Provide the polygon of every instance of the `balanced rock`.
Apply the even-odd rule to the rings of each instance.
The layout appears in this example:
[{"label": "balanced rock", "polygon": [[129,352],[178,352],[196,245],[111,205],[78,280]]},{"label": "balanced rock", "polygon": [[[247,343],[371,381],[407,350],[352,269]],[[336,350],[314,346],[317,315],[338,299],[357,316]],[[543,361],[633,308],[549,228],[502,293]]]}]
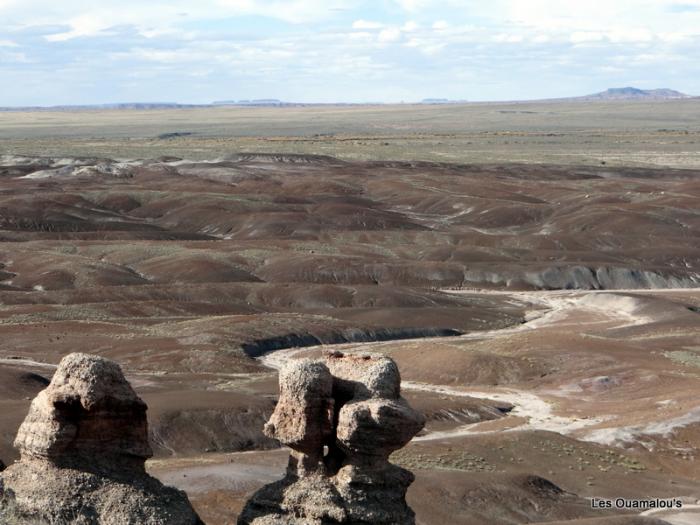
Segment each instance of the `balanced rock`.
[{"label": "balanced rock", "polygon": [[416,517],[405,501],[406,490],[414,480],[413,474],[388,462],[389,455],[405,445],[423,428],[425,421],[422,415],[411,408],[400,395],[400,374],[395,362],[385,356],[359,356],[332,353],[326,355],[322,361],[306,360],[293,361],[280,371],[280,396],[276,409],[265,428],[266,434],[279,440],[292,449],[285,479],[264,487],[253,495],[239,518],[239,525],[324,525],[328,524],[361,525],[413,525]]},{"label": "balanced rock", "polygon": [[42,523],[184,525],[193,525],[201,523],[183,492],[164,486],[145,472],[145,462],[152,454],[149,443],[145,404],[133,390],[117,364],[99,357],[77,353],[66,356],[59,365],[49,386],[35,397],[14,442],[22,458],[0,474],[0,521],[10,515],[16,523]]},{"label": "balanced rock", "polygon": [[292,449],[289,466],[290,475],[300,475],[322,471],[323,447],[332,435],[333,413],[334,402],[332,397],[333,379],[327,367],[321,363],[312,361],[302,361],[297,366],[284,368],[280,373],[279,379],[280,389],[280,399],[270,419],[264,427],[264,433],[269,437],[274,438]]}]

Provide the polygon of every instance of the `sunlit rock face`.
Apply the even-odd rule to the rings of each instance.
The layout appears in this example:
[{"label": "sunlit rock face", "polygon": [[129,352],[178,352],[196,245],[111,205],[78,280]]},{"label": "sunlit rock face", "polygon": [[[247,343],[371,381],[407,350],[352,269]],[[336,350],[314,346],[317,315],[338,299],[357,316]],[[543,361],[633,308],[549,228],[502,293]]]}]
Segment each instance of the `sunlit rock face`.
[{"label": "sunlit rock face", "polygon": [[292,449],[286,476],[283,480],[264,487],[251,498],[240,517],[238,525],[307,524],[413,524],[416,517],[405,501],[406,490],[414,479],[413,474],[388,462],[390,454],[406,445],[424,426],[425,419],[400,396],[400,373],[394,361],[384,356],[359,356],[330,353],[321,360],[301,360],[291,363],[280,371],[280,398],[274,413],[265,427],[265,432]]},{"label": "sunlit rock face", "polygon": [[133,390],[116,363],[94,356],[76,353],[68,356],[63,359],[48,388],[39,393],[32,403],[28,414],[17,434],[15,446],[20,452],[22,460],[45,459],[58,466],[71,467],[85,467],[91,470],[102,468],[144,472],[144,463],[152,454],[148,441],[146,406]]},{"label": "sunlit rock face", "polygon": [[164,486],[145,472],[145,462],[152,454],[148,439],[146,405],[136,394],[116,363],[91,355],[76,353],[66,356],[60,363],[49,386],[38,394],[17,434],[15,445],[21,456],[20,461],[9,467],[0,475],[0,518],[8,519],[3,513],[19,523],[183,524],[190,525],[201,523],[183,492]]}]

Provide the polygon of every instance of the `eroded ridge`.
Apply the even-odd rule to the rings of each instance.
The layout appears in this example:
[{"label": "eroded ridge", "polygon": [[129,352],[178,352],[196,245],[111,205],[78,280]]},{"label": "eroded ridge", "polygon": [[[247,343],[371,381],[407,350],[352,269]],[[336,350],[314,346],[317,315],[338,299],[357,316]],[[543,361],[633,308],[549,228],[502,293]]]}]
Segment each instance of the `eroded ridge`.
[{"label": "eroded ridge", "polygon": [[306,524],[386,524],[407,525],[415,523],[415,515],[405,502],[407,487],[415,480],[412,473],[388,462],[390,454],[406,445],[425,425],[424,417],[410,407],[400,394],[400,375],[396,363],[388,357],[345,355],[339,352],[326,354],[322,360],[300,360],[287,363],[279,373],[280,397],[275,410],[265,427],[265,433],[292,449],[285,478],[262,488],[248,502],[239,520],[239,525]]},{"label": "eroded ridge", "polygon": [[76,353],[66,356],[60,363],[49,386],[36,396],[15,440],[21,459],[0,474],[0,523],[51,523],[150,524],[194,525],[202,523],[183,492],[164,486],[146,473],[145,462],[152,454],[148,439],[147,406],[136,394],[116,363],[96,356]]}]

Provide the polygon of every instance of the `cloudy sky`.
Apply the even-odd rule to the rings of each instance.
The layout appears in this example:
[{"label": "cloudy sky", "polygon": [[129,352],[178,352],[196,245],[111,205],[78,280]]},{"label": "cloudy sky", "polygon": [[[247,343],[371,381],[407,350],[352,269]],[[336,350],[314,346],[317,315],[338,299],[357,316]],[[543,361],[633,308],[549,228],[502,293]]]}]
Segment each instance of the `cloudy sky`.
[{"label": "cloudy sky", "polygon": [[700,0],[179,0],[0,0],[0,106],[74,104],[143,101],[202,103],[225,99],[273,98],[304,102],[414,101],[429,97],[477,100],[525,99],[580,95],[620,86],[669,87],[700,96]]}]

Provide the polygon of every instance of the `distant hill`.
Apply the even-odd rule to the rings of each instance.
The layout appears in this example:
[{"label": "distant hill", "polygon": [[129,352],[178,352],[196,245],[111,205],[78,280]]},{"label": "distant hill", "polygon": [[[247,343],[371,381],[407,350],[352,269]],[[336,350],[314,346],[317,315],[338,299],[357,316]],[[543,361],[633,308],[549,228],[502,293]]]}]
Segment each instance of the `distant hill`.
[{"label": "distant hill", "polygon": [[89,105],[69,105],[47,106],[0,107],[0,111],[63,111],[86,110],[141,110],[164,109],[176,109],[202,107],[198,105],[183,104],[166,102],[148,102],[144,103],[138,102],[132,103],[116,103]]},{"label": "distant hill", "polygon": [[[244,99],[240,100],[221,100],[206,104],[183,104],[172,102],[142,102],[83,105],[37,106],[13,107],[0,107],[0,112],[15,111],[64,111],[87,110],[139,110],[192,108],[229,106],[250,107],[275,107],[279,108],[290,107],[349,106],[385,105],[381,102],[366,102],[308,103],[290,102],[277,99]],[[555,103],[607,101],[656,101],[690,99],[699,98],[672,89],[664,88],[646,90],[634,87],[609,88],[603,92],[582,96],[546,99],[524,100],[514,100],[471,102],[472,104],[525,103],[539,102],[544,103]],[[413,104],[434,105],[463,104],[470,104],[468,100],[455,100],[444,98],[426,98],[418,102],[408,102]]]},{"label": "distant hill", "polygon": [[197,107],[197,105],[187,104],[183,104],[172,102],[153,102],[151,103],[134,102],[130,103],[120,103],[106,104],[95,106],[88,106],[91,107],[95,107],[99,109],[164,109]]},{"label": "distant hill", "polygon": [[259,99],[249,100],[228,100],[216,101],[211,104],[217,106],[224,105],[247,106],[282,106],[295,105],[292,103],[286,102],[276,99]]},{"label": "distant hill", "polygon": [[422,104],[434,105],[439,104],[462,104],[468,102],[465,100],[454,100],[443,98],[425,98],[419,103]]},{"label": "distant hill", "polygon": [[599,93],[577,98],[587,100],[670,100],[692,98],[691,96],[672,89],[665,88],[645,90],[633,87],[624,87],[620,88],[611,88]]}]

